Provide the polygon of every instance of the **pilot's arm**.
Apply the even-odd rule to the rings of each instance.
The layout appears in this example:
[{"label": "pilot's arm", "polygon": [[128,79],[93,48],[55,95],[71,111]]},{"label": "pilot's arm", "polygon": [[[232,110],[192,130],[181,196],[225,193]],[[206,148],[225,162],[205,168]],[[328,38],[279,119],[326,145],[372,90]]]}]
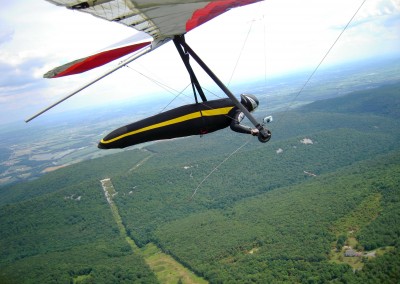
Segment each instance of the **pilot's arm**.
[{"label": "pilot's arm", "polygon": [[259,132],[257,128],[252,129],[252,128],[245,126],[240,124],[242,120],[243,120],[245,116],[243,112],[239,109],[238,109],[234,112],[232,120],[230,127],[233,131],[241,133],[251,134],[254,136],[258,135],[258,131]]}]

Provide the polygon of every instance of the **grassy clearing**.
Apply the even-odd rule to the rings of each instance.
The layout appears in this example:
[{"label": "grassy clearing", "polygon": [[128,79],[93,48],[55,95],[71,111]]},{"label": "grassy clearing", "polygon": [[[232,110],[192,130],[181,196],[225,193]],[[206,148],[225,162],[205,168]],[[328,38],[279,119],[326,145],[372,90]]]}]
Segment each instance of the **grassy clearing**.
[{"label": "grassy clearing", "polygon": [[[122,237],[124,237],[126,241],[130,246],[133,252],[140,254],[145,260],[148,265],[156,275],[160,283],[177,283],[179,282],[192,284],[193,283],[208,283],[207,281],[197,276],[192,272],[176,261],[170,256],[162,252],[158,247],[153,244],[149,244],[141,250],[132,239],[128,236],[117,207],[115,203],[112,200],[113,196],[117,194],[117,193],[110,179],[106,179],[101,181],[104,192],[111,209],[115,221]],[[80,279],[76,279],[77,282]]]},{"label": "grassy clearing", "polygon": [[380,203],[382,196],[378,193],[367,197],[358,207],[343,218],[339,219],[333,226],[332,230],[337,236],[341,234],[350,235],[354,234],[356,232],[361,228],[365,226],[375,219],[378,215],[381,210]]},{"label": "grassy clearing", "polygon": [[350,265],[354,270],[358,270],[362,269],[363,265],[364,265],[363,260],[364,257],[359,256],[353,257],[345,257],[344,254],[344,250],[340,250],[342,251],[331,251],[330,257],[330,261],[334,263],[341,264],[345,263],[346,264]]},{"label": "grassy clearing", "polygon": [[[82,283],[85,281],[87,281],[90,280],[91,276],[89,275],[80,275],[73,278],[73,284],[77,284]],[[84,282],[86,283],[88,282]]]},{"label": "grassy clearing", "polygon": [[207,281],[199,277],[176,261],[170,256],[164,253],[155,245],[150,243],[142,250],[143,256],[146,262],[151,268],[154,272],[161,283],[177,283],[180,281],[183,283],[208,283]]},{"label": "grassy clearing", "polygon": [[[336,241],[332,243],[332,249],[330,255],[330,260],[335,263],[345,263],[351,266],[355,270],[361,270],[365,261],[372,257],[375,257],[375,252],[358,252],[358,256],[345,257],[346,250],[351,249],[358,250],[360,246],[356,238],[354,237],[355,233],[375,219],[381,210],[380,203],[382,198],[381,194],[375,194],[370,196],[369,196],[354,210],[344,217],[338,220],[331,229],[335,234],[338,240],[340,235],[346,236],[346,240],[343,247],[337,250],[337,243]],[[385,249],[381,250],[385,252]]]}]

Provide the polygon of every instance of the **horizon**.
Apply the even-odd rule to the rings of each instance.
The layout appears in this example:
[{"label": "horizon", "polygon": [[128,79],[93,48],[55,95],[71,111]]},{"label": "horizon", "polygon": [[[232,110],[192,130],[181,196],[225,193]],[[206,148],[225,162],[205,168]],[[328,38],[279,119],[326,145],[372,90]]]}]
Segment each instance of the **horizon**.
[{"label": "horizon", "polygon": [[[141,97],[137,97],[120,99],[107,103],[109,104],[82,105],[71,108],[62,109],[58,111],[50,111],[27,123],[19,118],[8,121],[0,121],[0,127],[4,128],[10,125],[18,125],[21,127],[39,126],[49,125],[62,122],[75,121],[80,118],[71,115],[79,115],[80,112],[94,111],[107,112],[113,112],[108,108],[112,107],[117,114],[120,107],[133,107],[136,111],[140,110],[140,106],[147,106],[152,103],[156,106],[153,113],[149,111],[149,116],[154,115],[157,111],[157,106],[159,110],[164,108],[171,100],[165,90],[159,90]],[[335,66],[320,67],[316,73],[312,76],[311,81],[307,83],[306,88],[312,88],[313,80],[318,80],[318,76],[325,76],[335,72],[339,71],[343,68],[351,73],[364,72],[361,68],[373,69],[381,65],[400,65],[400,54],[399,56],[375,58],[370,61],[359,60],[352,62],[343,62]],[[262,84],[265,89],[273,88],[275,84],[284,83],[287,79],[292,80],[293,78],[302,79],[304,84],[313,71],[309,69],[305,69],[278,75],[267,78],[258,77],[244,81],[234,81],[229,88],[233,90],[239,89],[243,85]],[[177,101],[171,106],[178,106],[183,104],[194,103],[193,96],[189,87],[189,91],[179,96]],[[213,81],[208,85],[202,87],[211,91],[207,94],[213,99],[219,98],[214,93],[215,90],[224,96],[223,92],[218,88]],[[246,92],[246,90],[240,89],[242,93]]]},{"label": "horizon", "polygon": [[[160,112],[166,105],[165,101],[154,100],[135,104],[120,104],[110,108],[104,107],[90,108],[86,110],[67,110],[63,113],[49,113],[27,125],[24,121],[0,125],[0,132],[3,138],[0,144],[2,159],[0,165],[3,169],[0,179],[0,183],[5,183],[19,176],[36,177],[44,169],[54,169],[80,161],[120,152],[122,150],[99,150],[96,145],[105,135],[114,129]],[[400,60],[389,64],[376,64],[367,66],[363,63],[356,69],[354,64],[349,68],[336,68],[328,69],[313,78],[304,89],[305,82],[309,76],[309,72],[285,77],[280,77],[266,86],[264,81],[246,82],[242,87],[258,97],[261,105],[254,114],[258,120],[270,115],[274,116],[273,128],[280,123],[278,117],[282,114],[315,101],[340,97],[361,91],[369,92],[373,89],[398,83]],[[248,125],[249,121],[245,120],[243,124]],[[149,145],[137,145],[141,148]]]}]

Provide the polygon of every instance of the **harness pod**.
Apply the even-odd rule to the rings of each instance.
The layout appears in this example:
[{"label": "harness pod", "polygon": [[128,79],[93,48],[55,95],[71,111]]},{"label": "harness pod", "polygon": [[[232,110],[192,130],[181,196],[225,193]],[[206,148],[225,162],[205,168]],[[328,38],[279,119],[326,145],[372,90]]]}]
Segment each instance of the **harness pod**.
[{"label": "harness pod", "polygon": [[194,135],[200,135],[213,132],[228,127],[231,123],[232,112],[236,107],[230,99],[220,99],[199,103],[182,106],[144,119],[119,128],[113,131],[100,141],[98,147],[102,149],[122,148],[150,141],[169,139]]}]

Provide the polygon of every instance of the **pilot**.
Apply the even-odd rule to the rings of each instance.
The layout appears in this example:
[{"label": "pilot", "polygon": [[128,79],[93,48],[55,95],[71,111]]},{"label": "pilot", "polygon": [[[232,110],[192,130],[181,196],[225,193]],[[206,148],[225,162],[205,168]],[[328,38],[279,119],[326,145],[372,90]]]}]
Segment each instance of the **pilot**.
[{"label": "pilot", "polygon": [[[227,98],[186,105],[182,106],[144,119],[119,128],[113,131],[100,141],[98,147],[102,149],[122,148],[150,141],[176,138],[194,135],[201,135],[213,132],[230,126],[233,131],[250,134],[257,136],[260,131],[256,128],[252,128],[240,124],[245,116],[239,108],[235,106],[231,99]],[[260,101],[253,95],[241,94],[241,102],[249,112],[253,112],[258,106]]]},{"label": "pilot", "polygon": [[[232,123],[231,121],[230,127],[233,131],[241,133],[253,134],[251,135],[256,136],[259,134],[259,130],[257,128],[253,128],[241,125],[241,122],[245,117],[244,113],[238,108],[236,106],[234,109],[234,113],[232,117]],[[259,103],[258,99],[253,95],[246,94],[242,94],[241,97],[241,104],[243,104],[249,112],[253,111],[258,107]]]}]

